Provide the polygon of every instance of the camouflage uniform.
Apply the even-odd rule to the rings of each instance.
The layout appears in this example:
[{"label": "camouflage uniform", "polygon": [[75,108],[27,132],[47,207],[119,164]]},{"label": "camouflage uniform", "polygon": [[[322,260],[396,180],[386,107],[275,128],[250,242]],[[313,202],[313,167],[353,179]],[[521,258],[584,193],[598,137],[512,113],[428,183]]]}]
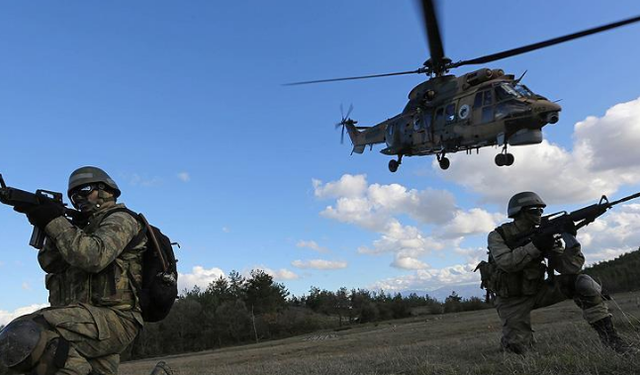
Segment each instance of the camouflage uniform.
[{"label": "camouflage uniform", "polygon": [[534,344],[533,331],[531,327],[530,312],[534,309],[549,306],[570,298],[583,310],[583,318],[591,324],[611,316],[602,298],[600,286],[590,277],[579,273],[585,261],[580,245],[571,234],[563,234],[567,249],[558,240],[551,251],[547,252],[549,267],[561,274],[549,280],[544,280],[546,268],[542,252],[531,242],[519,247],[511,249],[506,243],[511,239],[529,228],[518,228],[518,221],[502,225],[488,235],[488,246],[491,260],[497,267],[493,277],[496,296],[495,305],[502,322],[503,336],[501,342],[504,349],[518,353],[523,353]]},{"label": "camouflage uniform", "polygon": [[130,248],[126,246],[142,231],[142,225],[127,212],[115,212],[104,218],[111,211],[125,206],[108,201],[89,217],[87,225],[80,228],[75,226],[64,217],[58,217],[44,227],[48,237],[44,248],[38,253],[38,260],[46,274],[46,286],[49,292],[50,307],[17,319],[30,319],[46,327],[47,342],[59,337],[69,342],[69,353],[63,367],[56,370],[55,375],[116,374],[121,353],[135,338],[143,326],[143,321],[135,286],[142,283],[142,253],[146,247],[146,237]]}]

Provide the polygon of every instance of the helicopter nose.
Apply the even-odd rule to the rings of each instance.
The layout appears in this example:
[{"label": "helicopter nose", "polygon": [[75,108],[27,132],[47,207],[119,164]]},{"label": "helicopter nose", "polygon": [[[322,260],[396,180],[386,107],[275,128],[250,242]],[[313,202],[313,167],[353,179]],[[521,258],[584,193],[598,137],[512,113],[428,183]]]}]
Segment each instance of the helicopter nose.
[{"label": "helicopter nose", "polygon": [[540,115],[540,119],[545,123],[554,124],[558,122],[559,118],[559,112],[561,111],[561,107],[556,103],[546,101],[542,103],[538,103],[542,106],[539,111]]}]

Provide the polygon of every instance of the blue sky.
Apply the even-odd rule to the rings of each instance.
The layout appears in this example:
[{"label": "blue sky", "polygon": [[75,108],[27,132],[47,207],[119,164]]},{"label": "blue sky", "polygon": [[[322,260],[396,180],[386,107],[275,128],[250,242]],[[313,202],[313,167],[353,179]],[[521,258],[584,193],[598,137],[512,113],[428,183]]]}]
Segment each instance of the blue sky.
[{"label": "blue sky", "polygon": [[[256,1],[222,2],[116,1],[108,2],[7,2],[0,5],[0,125],[1,172],[9,185],[29,190],[40,188],[65,192],[68,174],[83,164],[103,167],[121,185],[123,203],[144,214],[183,247],[178,251],[181,286],[205,285],[211,278],[234,269],[244,273],[258,267],[266,269],[298,296],[315,286],[335,290],[341,286],[425,290],[477,280],[468,267],[483,256],[487,231],[503,220],[506,200],[520,190],[539,190],[555,209],[574,208],[594,201],[604,192],[616,197],[639,190],[640,176],[633,168],[640,160],[636,141],[640,132],[640,51],[637,47],[640,25],[633,25],[487,65],[518,75],[528,69],[524,84],[564,106],[559,123],[544,128],[545,144],[514,149],[516,165],[501,170],[492,163],[497,149],[483,148],[479,156],[453,155],[451,169],[442,173],[431,157],[407,158],[396,174],[387,172],[388,157],[375,151],[349,157],[350,148],[332,127],[340,118],[340,104],[355,106],[352,116],[362,124],[374,124],[402,111],[411,88],[425,79],[421,75],[294,87],[280,86],[286,82],[417,69],[428,56],[427,43],[415,5],[410,1],[285,1],[268,4]],[[440,8],[445,54],[454,60],[468,59],[600,25],[640,14],[640,3],[631,0],[611,2],[568,0],[544,7],[504,0],[481,4],[475,1],[447,0]],[[2,252],[0,259],[0,325],[16,313],[18,308],[47,303],[42,274],[27,243],[31,229],[25,218],[5,207],[0,209]],[[640,228],[640,208],[630,204],[594,224],[582,236],[589,262],[607,259],[639,246],[633,231]],[[454,71],[458,75],[481,67],[471,65]]]}]

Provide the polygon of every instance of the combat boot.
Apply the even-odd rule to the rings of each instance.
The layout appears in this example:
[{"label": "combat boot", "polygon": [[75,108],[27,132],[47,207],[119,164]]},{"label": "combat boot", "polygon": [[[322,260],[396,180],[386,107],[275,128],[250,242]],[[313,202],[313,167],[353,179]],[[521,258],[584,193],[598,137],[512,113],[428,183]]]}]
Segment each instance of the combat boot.
[{"label": "combat boot", "polygon": [[603,344],[620,354],[632,354],[638,353],[638,350],[629,344],[619,336],[613,324],[611,317],[607,317],[591,324],[598,334],[600,339]]},{"label": "combat boot", "polygon": [[150,374],[151,375],[174,375],[174,373],[170,367],[163,361],[159,361],[156,365]]}]

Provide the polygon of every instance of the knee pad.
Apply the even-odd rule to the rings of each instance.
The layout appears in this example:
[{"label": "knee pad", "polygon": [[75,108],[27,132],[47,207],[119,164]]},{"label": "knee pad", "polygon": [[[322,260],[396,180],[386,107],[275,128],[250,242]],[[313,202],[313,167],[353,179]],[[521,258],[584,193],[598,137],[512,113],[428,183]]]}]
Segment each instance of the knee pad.
[{"label": "knee pad", "polygon": [[20,372],[28,371],[33,368],[36,362],[43,353],[46,346],[46,340],[42,327],[34,321],[27,319],[12,322],[3,329],[0,333],[0,363],[7,368]]},{"label": "knee pad", "polygon": [[64,367],[69,351],[69,342],[51,331],[44,330],[43,326],[32,320],[26,319],[11,323],[0,332],[0,363],[11,370],[20,373],[30,372],[35,375],[52,375],[59,369]]},{"label": "knee pad", "polygon": [[581,274],[577,276],[575,283],[575,289],[578,295],[584,297],[599,297],[602,291],[602,287],[594,280],[589,275]]}]

